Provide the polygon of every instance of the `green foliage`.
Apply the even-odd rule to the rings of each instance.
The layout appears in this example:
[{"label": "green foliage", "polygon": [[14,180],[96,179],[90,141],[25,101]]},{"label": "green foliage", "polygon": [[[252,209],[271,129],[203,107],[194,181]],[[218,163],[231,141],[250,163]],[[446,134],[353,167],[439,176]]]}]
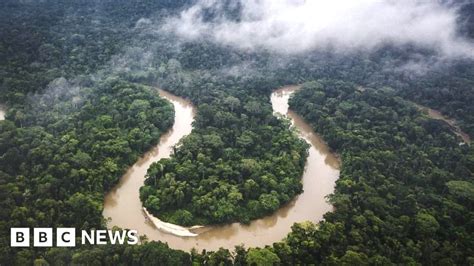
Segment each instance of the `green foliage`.
[{"label": "green foliage", "polygon": [[474,201],[474,185],[472,182],[464,181],[454,181],[454,180],[446,183],[446,185],[451,193],[455,196],[459,198],[464,199],[468,201],[472,204]]},{"label": "green foliage", "polygon": [[[474,264],[472,239],[474,150],[470,147],[461,146],[444,123],[427,119],[397,95],[434,108],[456,119],[463,130],[474,136],[473,63],[468,60],[455,60],[446,66],[428,67],[422,76],[403,70],[408,64],[434,58],[431,53],[415,47],[384,47],[369,53],[346,54],[311,52],[294,56],[272,55],[264,51],[240,51],[201,40],[188,43],[156,30],[156,25],[189,1],[110,1],[29,1],[3,0],[0,5],[0,101],[8,105],[7,121],[0,122],[0,262],[7,265],[56,264],[144,265],[236,264],[277,262],[288,264],[370,264],[377,265],[404,264]],[[284,242],[275,243],[273,248],[244,250],[241,246],[233,254],[226,250],[189,254],[171,250],[163,243],[150,242],[139,246],[110,246],[38,249],[12,249],[8,247],[9,226],[75,226],[86,229],[103,227],[101,208],[104,193],[113,186],[124,170],[152,145],[172,122],[172,108],[148,89],[111,79],[104,81],[112,72],[129,81],[156,84],[192,100],[198,107],[195,131],[184,140],[173,157],[150,168],[146,186],[141,189],[141,199],[150,211],[171,221],[182,224],[240,221],[245,222],[273,211],[301,191],[299,180],[306,156],[306,146],[297,139],[286,122],[276,120],[271,114],[268,96],[270,91],[278,86],[323,78],[334,80],[310,84],[293,99],[292,107],[305,117],[341,157],[343,163],[335,194],[329,197],[336,209],[319,225],[308,223],[296,224]],[[459,7],[463,33],[474,37],[472,13],[473,4],[467,3]],[[238,19],[238,6],[221,1],[233,8],[226,16]]]},{"label": "green foliage", "polygon": [[267,266],[274,265],[280,263],[280,260],[277,255],[268,249],[250,248],[247,253],[246,261],[248,265]]},{"label": "green foliage", "polygon": [[[287,121],[275,118],[272,112],[268,96],[258,90],[250,94],[235,81],[225,79],[203,83],[201,76],[193,76],[185,85],[171,78],[164,77],[163,83],[173,83],[166,88],[191,99],[199,105],[193,132],[184,138],[175,150],[170,159],[163,159],[149,168],[144,187],[141,188],[140,197],[146,208],[163,220],[184,225],[223,223],[238,221],[245,223],[273,212],[282,205],[288,202],[302,190],[301,178],[307,154],[308,145],[295,134]],[[171,67],[177,75],[185,75],[186,71],[174,60],[165,65],[165,74]],[[234,83],[231,90],[221,89],[219,84],[223,82]],[[191,86],[184,91],[183,86]]]},{"label": "green foliage", "polygon": [[421,235],[422,236],[424,236],[429,237],[434,235],[439,228],[440,226],[436,219],[431,215],[427,213],[423,212],[421,212],[415,215],[415,231]]},{"label": "green foliage", "polygon": [[161,265],[191,265],[191,259],[189,254],[185,252],[171,250],[166,244],[157,242],[151,242],[141,245],[114,245],[86,246],[77,247],[73,249],[59,248],[51,248],[45,253],[44,258],[37,261],[50,263],[44,265],[156,265],[157,263]]},{"label": "green foliage", "polygon": [[[157,92],[152,89],[115,80],[110,80],[95,85],[91,88],[83,89],[81,93],[59,101],[50,98],[47,93],[31,102],[24,110],[23,120],[0,121],[0,166],[2,205],[0,229],[3,233],[2,241],[7,241],[9,228],[25,226],[32,227],[59,227],[65,225],[79,229],[99,228],[103,226],[102,207],[104,193],[112,187],[127,168],[144,152],[157,142],[161,133],[171,126],[174,114],[171,104],[159,98]],[[146,103],[143,110],[146,114],[145,120],[139,118],[134,110],[128,110],[136,103]],[[12,250],[2,245],[0,256],[5,263],[12,261]],[[83,262],[84,256],[89,257],[94,254],[75,254],[73,261]],[[71,106],[71,101],[77,97],[81,97],[81,104],[75,107]],[[66,91],[73,86],[62,85],[59,89]],[[53,90],[56,95],[62,92],[57,88]],[[67,112],[57,112],[66,108]],[[20,111],[12,110],[13,114]],[[100,262],[101,256],[97,255]]]},{"label": "green foliage", "polygon": [[394,92],[368,89],[362,90],[350,83],[332,80],[322,80],[318,82],[307,83],[290,101],[290,106],[310,122],[316,131],[321,133],[330,146],[341,154],[342,166],[340,178],[337,182],[336,191],[329,199],[335,208],[334,212],[325,214],[325,220],[316,226],[307,225],[295,225],[283,244],[274,244],[275,251],[285,263],[320,263],[354,265],[372,264],[383,265],[392,264],[433,263],[440,261],[450,264],[468,264],[468,254],[473,253],[471,221],[474,214],[472,202],[468,204],[473,174],[470,160],[474,149],[465,145],[459,147],[457,138],[443,122],[429,119],[421,115],[413,105],[396,96]]}]

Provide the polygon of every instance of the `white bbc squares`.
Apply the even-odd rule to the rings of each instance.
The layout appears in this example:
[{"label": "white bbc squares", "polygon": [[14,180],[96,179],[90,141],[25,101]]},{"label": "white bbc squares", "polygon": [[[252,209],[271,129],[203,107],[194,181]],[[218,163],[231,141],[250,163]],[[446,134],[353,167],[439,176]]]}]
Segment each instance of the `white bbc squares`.
[{"label": "white bbc squares", "polygon": [[34,228],[33,243],[34,247],[52,247],[53,245],[53,229],[51,228]]},{"label": "white bbc squares", "polygon": [[11,228],[11,242],[10,246],[13,247],[29,247],[30,232],[30,228]]},{"label": "white bbc squares", "polygon": [[[134,245],[139,244],[139,236],[137,230],[89,230],[91,231],[81,230],[80,235],[82,245],[88,244],[91,245],[106,245],[104,244],[121,245],[125,244]],[[54,245],[58,247],[76,247],[76,228],[33,228],[33,243],[32,247],[53,247]],[[30,247],[31,230],[30,228],[10,228],[10,247]]]},{"label": "white bbc squares", "polygon": [[[53,239],[56,238],[56,243],[55,243],[57,247],[76,247],[76,232],[75,228],[56,228],[53,234],[53,228],[33,228],[33,243],[32,247],[53,247]],[[30,228],[10,228],[10,247],[30,247]]]},{"label": "white bbc squares", "polygon": [[76,232],[75,228],[57,228],[56,233],[56,246],[61,247],[75,247],[75,240]]}]

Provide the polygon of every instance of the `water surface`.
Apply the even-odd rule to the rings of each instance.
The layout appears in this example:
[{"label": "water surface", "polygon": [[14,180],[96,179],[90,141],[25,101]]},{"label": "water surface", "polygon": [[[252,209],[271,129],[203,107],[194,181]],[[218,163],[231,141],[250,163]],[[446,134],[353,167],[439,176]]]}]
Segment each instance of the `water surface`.
[{"label": "water surface", "polygon": [[175,124],[172,130],[162,137],[158,146],[143,157],[123,176],[120,183],[106,196],[103,215],[110,218],[109,227],[116,225],[123,228],[136,229],[141,234],[146,234],[149,240],[159,240],[167,243],[172,248],[188,251],[193,247],[199,250],[216,250],[220,247],[232,249],[237,245],[243,244],[247,247],[265,246],[281,240],[291,231],[291,226],[296,222],[310,221],[317,222],[321,220],[324,213],[332,210],[332,206],[326,201],[326,196],[333,192],[336,181],[339,175],[339,161],[330,151],[324,142],[303,119],[293,112],[288,110],[288,98],[300,87],[294,86],[288,86],[274,91],[271,96],[271,102],[275,115],[284,115],[291,119],[292,123],[299,131],[300,136],[310,144],[309,155],[302,178],[304,192],[271,215],[260,219],[254,220],[248,225],[237,223],[215,226],[208,226],[194,231],[199,234],[194,237],[181,237],[158,230],[149,219],[145,218],[139,196],[139,189],[143,183],[146,172],[150,164],[162,158],[168,157],[172,147],[184,136],[190,133],[195,110],[189,102],[160,90],[160,95],[172,102],[175,108]]},{"label": "water surface", "polygon": [[418,108],[426,113],[430,118],[443,121],[449,125],[453,133],[454,133],[462,139],[464,143],[470,144],[471,142],[470,136],[466,133],[462,131],[460,127],[458,125],[456,120],[445,116],[439,111],[432,109],[428,107],[417,104],[415,104]]}]

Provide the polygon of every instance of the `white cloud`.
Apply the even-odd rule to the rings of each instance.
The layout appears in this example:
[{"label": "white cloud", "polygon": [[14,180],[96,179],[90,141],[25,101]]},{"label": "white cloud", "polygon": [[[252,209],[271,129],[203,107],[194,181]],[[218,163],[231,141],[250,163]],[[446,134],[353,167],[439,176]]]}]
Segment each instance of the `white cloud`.
[{"label": "white cloud", "polygon": [[179,16],[170,18],[162,28],[186,39],[206,38],[222,44],[231,45],[241,49],[255,49],[262,48],[282,53],[298,53],[313,49],[335,49],[340,51],[372,49],[387,43],[398,45],[405,44],[413,44],[434,50],[443,56],[456,57],[473,57],[474,53],[473,44],[457,35],[457,10],[443,5],[435,1],[397,0],[276,0],[238,0],[242,6],[241,21],[228,20],[224,15],[210,21],[205,21],[203,17],[206,10],[211,9],[215,12],[222,12],[222,0],[199,0],[196,4],[182,12]]}]

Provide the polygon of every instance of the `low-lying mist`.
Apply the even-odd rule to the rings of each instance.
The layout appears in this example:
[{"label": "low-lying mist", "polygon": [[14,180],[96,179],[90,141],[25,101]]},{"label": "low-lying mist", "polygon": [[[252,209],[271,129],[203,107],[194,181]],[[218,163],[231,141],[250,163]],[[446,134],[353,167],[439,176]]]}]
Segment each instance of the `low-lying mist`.
[{"label": "low-lying mist", "polygon": [[245,50],[267,50],[278,53],[295,54],[313,50],[329,50],[339,52],[347,52],[372,50],[385,45],[413,45],[430,50],[445,58],[472,58],[474,54],[474,44],[459,35],[458,5],[444,4],[440,1],[380,0],[361,0],[357,1],[343,0],[324,1],[316,0],[311,1],[299,0],[240,0],[231,2],[215,0],[198,0],[195,4],[184,10],[178,15],[167,19],[162,29],[175,34],[186,40],[206,39],[221,44],[228,45]]}]

